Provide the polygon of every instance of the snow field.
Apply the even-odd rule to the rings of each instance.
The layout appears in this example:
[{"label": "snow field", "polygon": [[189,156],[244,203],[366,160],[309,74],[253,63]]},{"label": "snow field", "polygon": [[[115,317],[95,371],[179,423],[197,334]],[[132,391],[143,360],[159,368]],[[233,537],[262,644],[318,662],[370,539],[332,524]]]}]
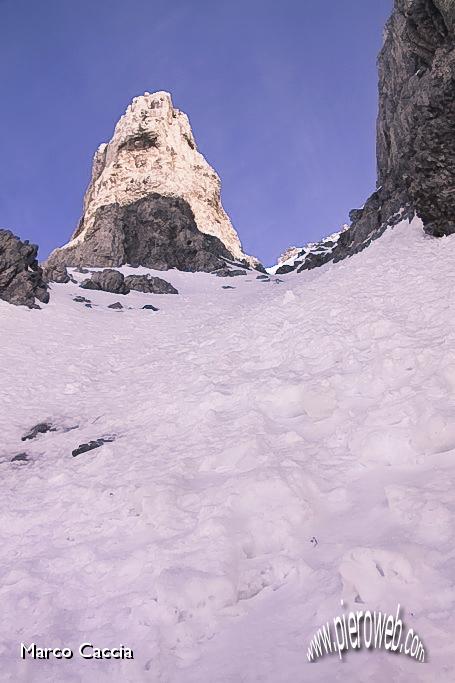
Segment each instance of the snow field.
[{"label": "snow field", "polygon": [[[232,279],[235,290],[221,290],[222,280],[206,274],[160,273],[181,291],[179,296],[83,292],[95,304],[91,310],[71,300],[82,291],[75,285],[53,285],[51,304],[37,312],[0,304],[2,339],[0,399],[2,404],[0,466],[2,472],[0,590],[0,654],[4,681],[155,681],[160,683],[347,680],[382,681],[387,674],[393,681],[454,681],[453,634],[455,625],[454,557],[455,339],[455,263],[454,238],[428,239],[417,222],[396,226],[365,251],[349,260],[297,275],[282,276],[282,283],[256,281],[254,275]],[[308,665],[305,651],[315,630],[340,612],[341,598],[350,607],[395,612],[397,601],[404,607],[406,623],[420,634],[431,660],[426,666],[381,652],[350,652],[342,666],[336,656]],[[87,640],[105,648],[122,643],[134,649],[134,661],[20,661],[17,649],[21,641],[75,648]],[[70,452],[82,442],[113,434],[116,440],[73,459]],[[20,438],[32,425],[50,420],[58,429],[23,443]],[[132,310],[114,311],[106,307],[117,299]],[[28,452],[29,462],[10,463],[13,454]],[[161,309],[156,313],[140,308],[148,301]]]}]

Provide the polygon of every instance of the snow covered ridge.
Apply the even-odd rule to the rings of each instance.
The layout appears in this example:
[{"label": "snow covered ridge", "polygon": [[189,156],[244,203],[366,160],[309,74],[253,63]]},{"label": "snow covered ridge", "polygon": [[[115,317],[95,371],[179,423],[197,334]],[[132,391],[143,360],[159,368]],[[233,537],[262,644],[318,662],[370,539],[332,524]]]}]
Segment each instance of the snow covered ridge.
[{"label": "snow covered ridge", "polygon": [[331,260],[331,256],[336,246],[342,232],[348,229],[349,225],[344,225],[341,230],[330,235],[315,243],[309,243],[302,247],[292,247],[286,250],[283,255],[279,258],[277,264],[267,269],[270,274],[285,274],[294,271],[300,272],[311,267],[316,267],[323,264],[327,260]]},{"label": "snow covered ridge", "polygon": [[[93,308],[72,300],[81,291],[76,283],[53,284],[50,302],[40,311],[11,306],[1,300],[0,410],[2,495],[0,499],[1,676],[7,681],[87,681],[195,683],[329,681],[337,679],[426,683],[454,681],[455,580],[453,559],[455,494],[455,351],[454,236],[436,240],[425,235],[418,220],[390,229],[368,249],[344,261],[299,274],[258,281],[253,273],[226,280],[204,273],[166,272],[166,277],[180,295],[129,292],[124,310],[109,309],[117,295],[95,290],[88,292]],[[381,651],[349,653],[341,668],[336,656],[308,664],[307,647],[317,628],[338,613],[341,598],[353,609],[393,613],[399,603],[428,654],[426,666]],[[133,660],[20,660],[19,643],[76,650],[84,642],[111,649],[121,644],[135,652]],[[147,273],[146,269],[120,268],[124,275]],[[80,451],[80,446],[105,440],[94,448]],[[150,300],[159,311],[142,310]]]}]

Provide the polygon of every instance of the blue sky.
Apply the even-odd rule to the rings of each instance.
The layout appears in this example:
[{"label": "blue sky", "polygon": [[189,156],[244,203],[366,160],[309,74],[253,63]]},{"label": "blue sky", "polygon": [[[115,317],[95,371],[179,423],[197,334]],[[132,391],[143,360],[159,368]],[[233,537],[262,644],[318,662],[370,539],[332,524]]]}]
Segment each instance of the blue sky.
[{"label": "blue sky", "polygon": [[377,103],[376,57],[382,42],[383,25],[392,8],[392,0],[172,0],[0,0],[0,74],[2,97],[0,136],[0,225],[40,245],[40,259],[69,239],[81,214],[82,200],[90,175],[92,156],[99,143],[110,139],[115,123],[133,97],[146,91],[169,90],[176,106],[188,113],[199,148],[221,176],[223,201],[246,250],[270,265],[288,245],[301,244],[328,234],[347,221],[349,209],[362,205],[375,186],[375,123]]}]

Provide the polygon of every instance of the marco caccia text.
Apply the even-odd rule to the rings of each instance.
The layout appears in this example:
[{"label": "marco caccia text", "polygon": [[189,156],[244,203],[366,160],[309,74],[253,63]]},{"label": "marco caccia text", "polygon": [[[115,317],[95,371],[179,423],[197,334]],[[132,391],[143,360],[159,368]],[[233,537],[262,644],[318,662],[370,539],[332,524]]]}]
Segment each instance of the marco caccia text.
[{"label": "marco caccia text", "polygon": [[[80,645],[78,649],[78,654],[81,658],[88,659],[134,659],[133,650],[123,645],[110,648],[101,648],[87,642]],[[28,644],[20,643],[20,655],[22,659],[71,659],[75,654],[73,650],[67,647],[59,648],[40,647],[34,643]]]}]

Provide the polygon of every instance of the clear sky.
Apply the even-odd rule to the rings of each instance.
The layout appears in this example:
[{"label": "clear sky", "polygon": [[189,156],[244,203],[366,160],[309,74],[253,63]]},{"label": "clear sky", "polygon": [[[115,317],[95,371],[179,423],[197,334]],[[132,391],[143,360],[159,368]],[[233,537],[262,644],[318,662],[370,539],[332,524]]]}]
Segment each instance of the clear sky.
[{"label": "clear sky", "polygon": [[376,57],[382,42],[383,25],[392,8],[390,0],[0,0],[0,80],[1,86],[0,143],[0,225],[40,245],[40,259],[69,239],[81,214],[82,200],[90,175],[92,156],[99,143],[110,140],[114,125],[135,95],[158,90],[171,91],[175,106],[188,113],[199,148],[221,176],[223,203],[247,251],[270,265],[285,248],[325,236],[347,221],[349,209],[362,205],[375,186],[375,123],[377,103]]}]

